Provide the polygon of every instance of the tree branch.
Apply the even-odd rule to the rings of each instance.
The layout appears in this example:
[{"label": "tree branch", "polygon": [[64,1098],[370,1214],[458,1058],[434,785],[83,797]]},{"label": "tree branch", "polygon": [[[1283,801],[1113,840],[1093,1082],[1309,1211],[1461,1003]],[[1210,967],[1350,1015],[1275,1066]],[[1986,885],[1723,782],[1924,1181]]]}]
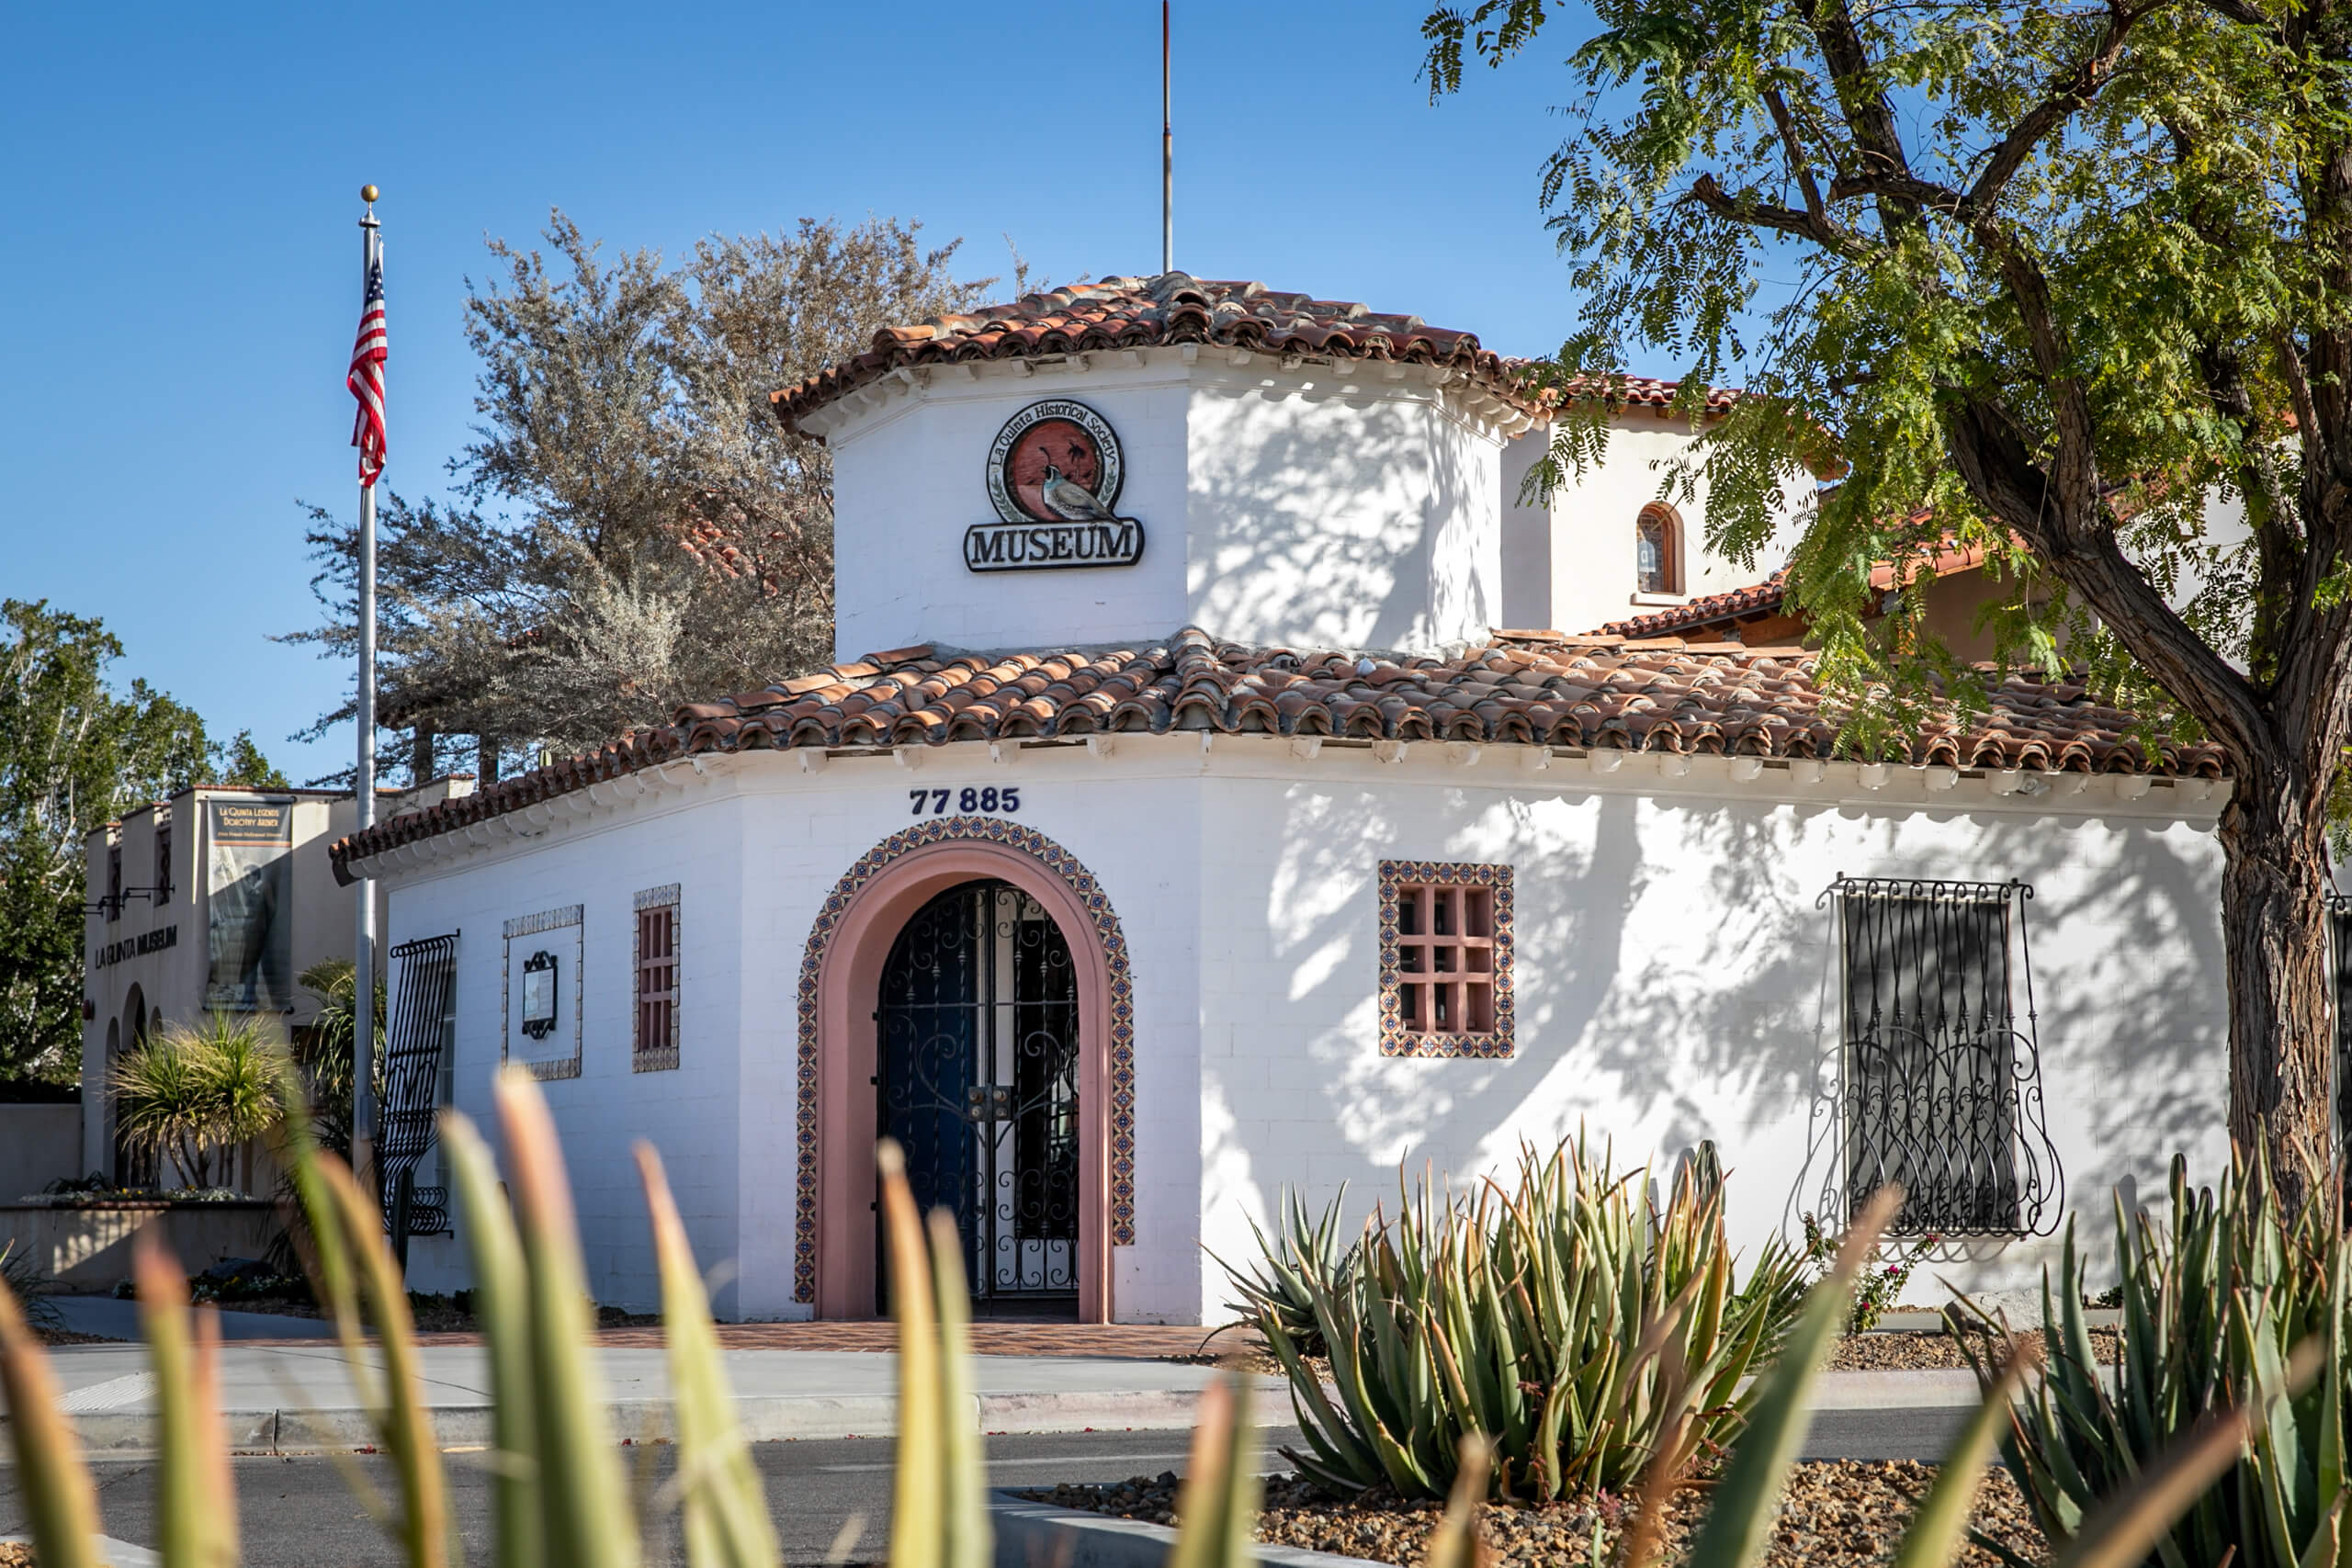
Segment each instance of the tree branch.
[{"label": "tree branch", "polygon": [[2247,680],[2194,632],[2121,551],[2110,528],[2069,513],[2049,471],[2034,461],[2016,422],[2001,405],[1986,397],[1956,397],[1949,436],[1951,456],[1972,493],[1994,516],[2018,533],[2057,579],[2077,592],[2154,678],[2240,757],[2269,766],[2282,761],[2279,741],[2264,706]]},{"label": "tree branch", "polygon": [[2075,67],[2054,79],[2046,96],[2026,113],[1995,148],[1985,166],[1966,195],[1970,209],[1989,208],[2042,138],[2091,102],[2110,76],[2133,27],[2167,1],[2151,0],[2135,9],[2110,1],[2109,19],[2098,44]]},{"label": "tree branch", "polygon": [[1763,96],[1775,122],[1792,177],[1796,180],[1806,205],[1806,211],[1825,229],[1830,228],[1830,220],[1808,158],[1804,154],[1798,140],[1794,120],[1782,94],[1777,87],[1766,91]]},{"label": "tree branch", "polygon": [[1796,235],[1842,254],[1849,254],[1865,244],[1860,237],[1813,213],[1735,196],[1724,190],[1713,173],[1701,175],[1686,192],[1686,199],[1693,200],[1716,216]]},{"label": "tree branch", "polygon": [[1917,220],[1913,201],[1896,192],[1913,177],[1892,105],[1874,80],[1866,47],[1845,0],[1797,0],[1796,11],[1815,34],[1841,109],[1868,177],[1891,182],[1883,187],[1871,186],[1894,207],[1893,218],[1905,226]]}]

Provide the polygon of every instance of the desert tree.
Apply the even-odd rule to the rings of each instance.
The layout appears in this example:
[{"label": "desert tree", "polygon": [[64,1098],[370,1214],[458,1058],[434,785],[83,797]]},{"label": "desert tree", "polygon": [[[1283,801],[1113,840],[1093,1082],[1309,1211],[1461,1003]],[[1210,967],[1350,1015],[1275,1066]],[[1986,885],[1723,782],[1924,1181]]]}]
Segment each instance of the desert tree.
[{"label": "desert tree", "polygon": [[[832,534],[830,456],[820,444],[785,431],[770,412],[769,393],[867,347],[878,328],[970,307],[995,280],[956,276],[956,243],[927,246],[914,222],[804,220],[785,233],[707,238],[675,266],[649,250],[609,257],[558,211],[539,250],[491,243],[496,276],[469,293],[465,331],[479,360],[476,438],[450,463],[455,492],[447,500],[385,498],[379,546],[379,632],[387,721],[413,729],[412,772],[430,772],[457,735],[485,737],[479,761],[494,770],[500,747],[593,748],[634,728],[665,723],[678,704],[759,685],[831,657]],[[294,636],[342,659],[355,648],[351,526],[314,508],[311,532],[326,624]],[[316,728],[349,720],[347,703]]]},{"label": "desert tree", "polygon": [[1710,535],[1752,554],[1785,512],[1808,513],[1791,574],[1841,689],[1880,693],[1848,736],[1867,750],[1928,696],[1981,705],[1984,677],[1956,663],[1918,614],[1927,573],[1883,615],[1868,569],[1956,541],[1981,548],[2007,591],[1987,616],[2005,661],[2086,674],[2162,732],[2218,742],[2233,782],[2220,824],[2233,1134],[2243,1143],[2264,1125],[2287,1173],[2289,1145],[2324,1147],[2329,1128],[2328,811],[2352,720],[2352,6],[2335,0],[1492,0],[1432,11],[1422,25],[1432,96],[1460,89],[1464,61],[1518,56],[1550,28],[1565,48],[1568,135],[1542,166],[1541,200],[1583,293],[1581,320],[1547,373],[1594,391],[1563,420],[1547,471],[1589,460],[1605,437],[1606,382],[1642,353],[1674,357],[1690,398],[1738,367],[1751,394],[1665,485],[1708,481]]}]

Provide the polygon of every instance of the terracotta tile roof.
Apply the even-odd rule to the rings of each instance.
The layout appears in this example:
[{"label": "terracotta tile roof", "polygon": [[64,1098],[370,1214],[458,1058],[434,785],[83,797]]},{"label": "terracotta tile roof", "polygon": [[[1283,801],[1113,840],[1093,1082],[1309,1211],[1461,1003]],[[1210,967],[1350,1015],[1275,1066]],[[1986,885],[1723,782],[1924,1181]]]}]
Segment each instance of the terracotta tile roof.
[{"label": "terracotta tile roof", "polygon": [[[942,655],[926,647],[897,649],[712,703],[680,707],[673,724],[381,824],[334,846],[335,863],[459,829],[680,757],[763,749],[864,748],[1135,732],[1203,731],[1380,740],[1490,742],[1790,758],[1829,757],[1838,728],[1804,649],[1514,634],[1445,659],[1238,646],[1189,628],[1162,642],[1128,649]],[[1930,723],[1910,746],[1909,761],[1966,767],[2222,776],[2222,754],[2212,745],[2142,747],[2129,715],[2093,701],[2080,684],[2014,677],[1990,691],[1991,712],[1963,728],[1956,719]]]},{"label": "terracotta tile roof", "polygon": [[[1175,271],[1157,276],[1116,276],[1023,297],[1018,301],[878,331],[869,350],[771,396],[775,412],[787,426],[841,396],[903,367],[1192,344],[1455,368],[1522,412],[1540,415],[1541,404],[1522,383],[1523,361],[1509,361],[1484,347],[1472,333],[1430,326],[1417,316],[1374,312],[1363,305],[1265,288],[1257,282],[1204,280]],[[1635,400],[1652,401],[1653,389],[1671,383],[1636,382]]]},{"label": "terracotta tile roof", "polygon": [[1785,573],[1782,570],[1758,583],[1690,599],[1684,604],[1645,615],[1607,623],[1593,635],[1641,638],[1668,636],[1747,615],[1779,612],[1785,597]]},{"label": "terracotta tile roof", "polygon": [[[1684,604],[1646,615],[1607,623],[1593,635],[1636,637],[1677,635],[1719,623],[1780,613],[1785,606],[1785,568],[1758,583],[1693,598]],[[1982,545],[1962,545],[1948,539],[1931,551],[1923,549],[1917,559],[1907,561],[1899,569],[1894,562],[1882,561],[1871,570],[1870,585],[1882,592],[1898,586],[1898,576],[1906,581],[1930,567],[1939,578],[1974,570],[1984,566],[1988,553]]]},{"label": "terracotta tile roof", "polygon": [[[1627,375],[1617,377],[1577,377],[1566,384],[1571,397],[1597,396],[1616,407],[1645,407],[1663,411],[1669,409],[1682,388],[1679,380]],[[1745,393],[1738,388],[1709,388],[1703,401],[1704,413],[1713,416],[1727,413]],[[1514,371],[1523,375],[1536,368],[1542,362],[1515,358],[1505,363]],[[1546,392],[1544,400],[1548,404],[1557,401],[1556,395]]]}]

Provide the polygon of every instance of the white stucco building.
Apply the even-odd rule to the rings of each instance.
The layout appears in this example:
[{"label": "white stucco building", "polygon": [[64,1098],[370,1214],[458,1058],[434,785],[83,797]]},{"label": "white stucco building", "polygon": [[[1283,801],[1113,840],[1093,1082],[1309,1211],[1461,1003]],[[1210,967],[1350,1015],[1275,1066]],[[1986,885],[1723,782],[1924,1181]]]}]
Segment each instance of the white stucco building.
[{"label": "white stucco building", "polygon": [[[119,1145],[107,1083],[117,1060],[170,1024],[191,1025],[208,1012],[263,1016],[273,1033],[311,1023],[320,1004],[298,981],[316,963],[352,957],[356,942],[356,891],[341,884],[329,864],[329,846],[352,832],[356,815],[349,792],[199,784],[135,808],[91,831],[85,840],[85,886],[94,895],[85,908],[80,1155],[74,1168],[51,1174],[77,1177],[94,1170],[124,1183],[153,1175],[149,1161]],[[471,791],[471,778],[454,775],[413,790],[380,790],[379,815],[424,809]],[[378,927],[387,915],[379,887]]]},{"label": "white stucco building", "polygon": [[[563,1137],[599,1299],[645,1307],[658,1293],[629,1143],[660,1149],[704,1264],[732,1263],[716,1305],[730,1317],[867,1316],[877,1308],[871,1149],[881,1131],[908,1142],[922,1192],[957,1208],[984,1305],[1128,1321],[1217,1322],[1227,1291],[1204,1247],[1238,1258],[1285,1188],[1372,1204],[1406,1160],[1469,1179],[1585,1124],[1630,1164],[1718,1144],[1743,1246],[1844,1208],[1885,1174],[1908,1179],[1911,1225],[1948,1235],[1941,1270],[1973,1287],[2029,1283],[2070,1200],[2158,1180],[2175,1149],[2211,1170],[2225,1146],[2215,819],[2226,785],[2209,750],[2146,751],[2075,685],[2011,681],[1983,724],[1930,726],[1906,763],[1841,761],[1803,649],[1554,632],[1661,613],[1754,578],[1706,555],[1702,518],[1647,511],[1683,426],[1660,414],[1671,389],[1636,387],[1609,464],[1545,508],[1517,504],[1542,412],[1474,337],[1353,307],[1174,275],[1086,286],[878,336],[874,351],[777,396],[778,415],[831,443],[836,462],[840,664],[680,712],[674,725],[388,822],[335,847],[337,867],[388,887],[397,1036],[447,1046],[455,1103],[485,1123],[492,1069],[516,1059],[543,1079]],[[462,1248],[446,1234],[411,1249],[419,1289],[461,1282]]]}]

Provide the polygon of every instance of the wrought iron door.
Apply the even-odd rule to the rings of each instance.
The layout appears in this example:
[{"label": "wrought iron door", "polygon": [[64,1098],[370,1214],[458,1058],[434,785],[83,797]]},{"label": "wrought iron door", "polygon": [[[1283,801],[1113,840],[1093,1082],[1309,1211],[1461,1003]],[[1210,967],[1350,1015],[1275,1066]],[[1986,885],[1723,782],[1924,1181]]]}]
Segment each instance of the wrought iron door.
[{"label": "wrought iron door", "polygon": [[1065,938],[1040,904],[1005,883],[964,883],[933,898],[901,931],[884,971],[878,1012],[878,1129],[903,1145],[915,1198],[922,1209],[944,1208],[955,1215],[976,1303],[1072,1306],[1076,1298],[1078,1224],[1078,1042],[1075,975]]}]

